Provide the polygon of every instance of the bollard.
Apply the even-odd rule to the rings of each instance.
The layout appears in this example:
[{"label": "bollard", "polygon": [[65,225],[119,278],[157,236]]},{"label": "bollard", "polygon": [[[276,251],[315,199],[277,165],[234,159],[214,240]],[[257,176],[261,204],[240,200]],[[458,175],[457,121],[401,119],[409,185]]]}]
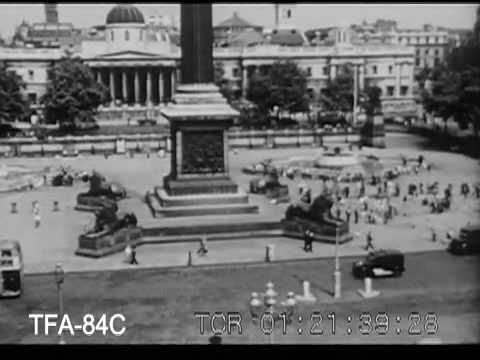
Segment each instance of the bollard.
[{"label": "bollard", "polygon": [[54,201],[53,204],[53,212],[58,212],[59,210],[59,205],[58,201]]},{"label": "bollard", "polygon": [[373,290],[372,283],[372,279],[369,277],[365,277],[364,282],[364,289],[362,290],[358,290],[359,294],[364,298],[370,298],[378,296],[380,293],[379,291]]},{"label": "bollard", "polygon": [[273,261],[274,253],[274,245],[270,245],[272,244],[266,246],[266,252],[265,261],[268,263]]},{"label": "bollard", "polygon": [[188,253],[188,259],[187,266],[190,267],[192,266],[192,254],[190,250]]},{"label": "bollard", "polygon": [[298,295],[294,298],[299,302],[312,303],[316,302],[316,299],[311,292],[310,287],[310,282],[305,280],[304,282],[303,280],[303,295]]},{"label": "bollard", "polygon": [[16,202],[12,202],[11,205],[11,213],[14,214],[18,213],[17,206]]}]

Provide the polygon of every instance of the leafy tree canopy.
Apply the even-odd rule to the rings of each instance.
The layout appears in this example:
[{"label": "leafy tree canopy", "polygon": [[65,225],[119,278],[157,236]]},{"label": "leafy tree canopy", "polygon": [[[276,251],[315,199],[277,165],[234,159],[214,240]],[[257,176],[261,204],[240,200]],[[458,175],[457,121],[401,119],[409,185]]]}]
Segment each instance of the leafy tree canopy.
[{"label": "leafy tree canopy", "polygon": [[307,91],[307,75],[297,64],[291,61],[278,61],[271,66],[266,73],[255,73],[250,79],[246,98],[256,104],[260,112],[266,115],[277,107],[279,111],[298,112],[304,112],[309,110],[309,97]]},{"label": "leafy tree canopy", "polygon": [[336,78],[331,79],[322,93],[321,100],[322,107],[329,111],[340,111],[349,112],[353,110],[353,101],[354,95],[353,91],[354,85],[354,75],[352,69],[348,66],[344,66],[340,68]]},{"label": "leafy tree canopy", "polygon": [[48,122],[59,122],[61,126],[66,126],[73,125],[78,121],[90,121],[96,113],[99,106],[109,99],[108,90],[101,84],[96,81],[91,70],[78,59],[66,57],[49,69],[48,74],[50,80],[46,93],[42,99],[45,106],[45,117]]},{"label": "leafy tree canopy", "polygon": [[25,117],[28,113],[28,104],[21,91],[25,88],[25,84],[20,76],[13,71],[9,71],[0,63],[0,121],[14,121]]}]

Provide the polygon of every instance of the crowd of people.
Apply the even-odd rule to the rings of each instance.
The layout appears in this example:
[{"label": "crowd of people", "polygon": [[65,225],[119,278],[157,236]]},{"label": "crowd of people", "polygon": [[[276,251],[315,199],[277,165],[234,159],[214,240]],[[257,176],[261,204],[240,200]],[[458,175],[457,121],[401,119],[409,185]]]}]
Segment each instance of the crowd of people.
[{"label": "crowd of people", "polygon": [[[453,184],[449,184],[440,192],[440,184],[436,181],[432,183],[410,183],[407,188],[402,192],[401,186],[397,178],[399,175],[406,174],[416,175],[423,171],[431,172],[431,166],[421,154],[412,165],[405,156],[401,156],[402,165],[397,166],[390,170],[384,172],[382,176],[373,175],[368,182],[365,178],[355,182],[353,189],[348,185],[342,186],[339,181],[322,180],[322,193],[332,198],[334,203],[331,209],[332,218],[340,219],[349,223],[357,224],[362,221],[372,225],[379,224],[388,225],[400,212],[401,203],[392,199],[402,199],[404,203],[408,203],[415,199],[422,198],[421,205],[429,207],[432,214],[437,214],[450,210],[454,193]],[[479,200],[480,196],[480,183],[470,184],[465,182],[460,185],[459,195],[465,198],[472,196]],[[299,184],[299,201],[310,204],[312,196],[310,187],[302,180]],[[366,249],[373,248],[371,231],[366,236]],[[305,251],[311,251],[310,236],[305,233]],[[368,186],[374,186],[376,191],[367,191]],[[437,235],[432,235],[436,242]]]}]

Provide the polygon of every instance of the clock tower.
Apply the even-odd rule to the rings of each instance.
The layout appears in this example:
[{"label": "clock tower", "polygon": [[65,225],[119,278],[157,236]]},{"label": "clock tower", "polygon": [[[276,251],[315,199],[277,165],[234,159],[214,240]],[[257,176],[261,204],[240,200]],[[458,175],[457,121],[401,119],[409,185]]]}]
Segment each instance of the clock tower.
[{"label": "clock tower", "polygon": [[275,29],[294,29],[296,28],[294,20],[295,4],[275,4]]}]

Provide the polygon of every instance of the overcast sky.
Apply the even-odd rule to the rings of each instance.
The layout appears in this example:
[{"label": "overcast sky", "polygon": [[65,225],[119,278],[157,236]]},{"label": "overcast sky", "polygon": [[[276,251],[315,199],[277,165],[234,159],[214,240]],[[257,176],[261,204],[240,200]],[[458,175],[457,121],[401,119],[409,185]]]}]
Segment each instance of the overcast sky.
[{"label": "overcast sky", "polygon": [[[400,27],[417,28],[427,23],[438,26],[471,29],[475,22],[477,4],[431,4],[359,4],[307,4],[303,3],[296,5],[295,15],[296,23],[301,30],[317,27],[325,27],[338,25],[343,21],[351,23],[359,23],[364,19],[368,21],[373,21],[379,18],[396,20]],[[274,7],[272,3],[236,4],[213,4],[213,23],[216,24],[229,17],[235,11],[249,22],[267,27],[272,27],[274,23]],[[85,4],[59,3],[58,8],[60,21],[73,23],[77,27],[87,27],[93,25],[104,24],[107,13],[113,7],[114,3]],[[24,19],[31,23],[44,21],[44,13],[43,4],[39,3],[30,4],[22,3],[17,4],[13,3],[9,4],[1,3],[0,8],[0,34],[4,37],[11,37],[15,27]],[[134,4],[144,13],[145,17],[152,15],[172,15],[179,18],[179,3],[147,4]]]}]

